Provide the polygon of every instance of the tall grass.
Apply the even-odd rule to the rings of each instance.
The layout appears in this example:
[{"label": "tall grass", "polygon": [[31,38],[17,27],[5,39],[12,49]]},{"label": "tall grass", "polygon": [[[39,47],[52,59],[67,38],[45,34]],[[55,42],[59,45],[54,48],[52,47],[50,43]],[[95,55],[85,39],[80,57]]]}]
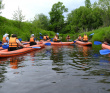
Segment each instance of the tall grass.
[{"label": "tall grass", "polygon": [[39,38],[40,36],[39,32],[40,33],[43,35],[49,35],[50,37],[54,37],[55,33],[56,32],[51,31],[47,31],[33,26],[32,23],[26,22],[21,22],[19,27],[18,21],[10,20],[5,18],[1,16],[0,17],[0,42],[2,39],[4,34],[7,33],[8,33],[10,37],[11,34],[16,34],[18,38],[23,38],[21,39],[27,41],[25,40],[29,40],[29,39],[31,35],[31,34],[35,34],[35,36],[37,39],[41,39]]}]

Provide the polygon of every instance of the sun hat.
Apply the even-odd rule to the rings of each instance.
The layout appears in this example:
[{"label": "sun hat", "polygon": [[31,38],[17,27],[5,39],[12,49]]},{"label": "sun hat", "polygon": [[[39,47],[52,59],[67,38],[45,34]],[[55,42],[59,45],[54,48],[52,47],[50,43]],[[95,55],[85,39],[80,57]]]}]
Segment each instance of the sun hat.
[{"label": "sun hat", "polygon": [[34,34],[31,34],[31,36],[34,36]]}]

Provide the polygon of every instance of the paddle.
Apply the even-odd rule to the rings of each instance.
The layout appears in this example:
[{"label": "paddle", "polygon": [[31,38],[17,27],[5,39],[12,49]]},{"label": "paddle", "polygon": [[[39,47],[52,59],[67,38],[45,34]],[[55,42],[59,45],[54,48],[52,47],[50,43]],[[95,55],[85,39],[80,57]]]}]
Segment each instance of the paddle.
[{"label": "paddle", "polygon": [[48,42],[49,43],[45,43],[45,45],[50,46],[52,44]]},{"label": "paddle", "polygon": [[94,41],[95,46],[96,45],[98,45],[102,44],[102,42],[96,41]]},{"label": "paddle", "polygon": [[93,33],[88,36],[90,36],[94,35],[94,33]]},{"label": "paddle", "polygon": [[18,39],[21,43],[22,39],[21,38]]},{"label": "paddle", "polygon": [[[9,46],[10,45],[2,45],[2,48],[7,49]],[[25,47],[28,48],[42,48],[40,47]]]},{"label": "paddle", "polygon": [[28,44],[30,43],[21,43],[24,45]]},{"label": "paddle", "polygon": [[42,48],[40,47],[25,47],[28,48]]},{"label": "paddle", "polygon": [[75,43],[76,43],[76,41],[72,41]]},{"label": "paddle", "polygon": [[105,55],[110,53],[110,50],[108,49],[103,49],[105,50],[101,50],[99,51],[101,55]]}]

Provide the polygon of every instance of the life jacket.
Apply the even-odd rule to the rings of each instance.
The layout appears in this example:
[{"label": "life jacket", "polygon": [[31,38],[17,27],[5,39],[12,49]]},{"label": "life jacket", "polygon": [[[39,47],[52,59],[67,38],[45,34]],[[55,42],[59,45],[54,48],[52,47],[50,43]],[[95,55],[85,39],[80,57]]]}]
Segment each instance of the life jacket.
[{"label": "life jacket", "polygon": [[84,35],[83,40],[84,41],[88,41],[88,39],[87,35]]},{"label": "life jacket", "polygon": [[30,40],[30,42],[35,42],[34,39],[34,37],[31,37]]},{"label": "life jacket", "polygon": [[16,37],[10,37],[9,43],[9,47],[18,47],[18,45],[16,41]]},{"label": "life jacket", "polygon": [[78,40],[81,40],[83,38],[80,36],[79,35]]},{"label": "life jacket", "polygon": [[47,39],[49,39],[49,36],[47,36]]},{"label": "life jacket", "polygon": [[57,41],[58,37],[56,35],[53,40],[53,41]]},{"label": "life jacket", "polygon": [[3,43],[7,43],[6,37],[3,37],[2,41]]},{"label": "life jacket", "polygon": [[70,39],[70,36],[67,36],[67,39]]},{"label": "life jacket", "polygon": [[42,38],[45,40],[47,40],[47,37],[45,36]]}]

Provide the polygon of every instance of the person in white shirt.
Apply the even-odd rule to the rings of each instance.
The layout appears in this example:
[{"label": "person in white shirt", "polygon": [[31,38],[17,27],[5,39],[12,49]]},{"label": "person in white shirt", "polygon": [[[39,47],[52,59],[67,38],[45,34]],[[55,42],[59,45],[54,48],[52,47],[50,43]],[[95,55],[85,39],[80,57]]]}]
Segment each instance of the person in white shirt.
[{"label": "person in white shirt", "polygon": [[3,45],[8,45],[9,43],[9,36],[8,38],[9,34],[6,33],[3,37],[2,41]]}]

